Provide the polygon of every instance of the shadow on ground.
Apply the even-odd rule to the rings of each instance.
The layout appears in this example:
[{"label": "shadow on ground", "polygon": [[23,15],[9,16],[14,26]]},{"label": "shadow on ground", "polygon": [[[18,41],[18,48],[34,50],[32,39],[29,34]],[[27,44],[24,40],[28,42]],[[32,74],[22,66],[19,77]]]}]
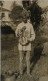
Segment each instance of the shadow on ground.
[{"label": "shadow on ground", "polygon": [[[32,58],[31,59],[31,73],[32,71],[35,66],[37,62],[40,58],[42,53],[43,47],[43,46],[44,45],[41,44],[37,45],[34,49],[34,54]],[[32,65],[32,63],[33,63],[33,64]]]}]

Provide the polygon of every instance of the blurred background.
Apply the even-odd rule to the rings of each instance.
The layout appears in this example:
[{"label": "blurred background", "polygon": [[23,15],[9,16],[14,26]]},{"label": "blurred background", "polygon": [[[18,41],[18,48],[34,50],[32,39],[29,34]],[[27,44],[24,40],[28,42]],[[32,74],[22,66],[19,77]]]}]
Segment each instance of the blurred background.
[{"label": "blurred background", "polygon": [[[42,76],[48,76],[48,1],[46,0],[31,0],[25,1],[19,0],[21,1],[0,1],[0,16],[1,28],[0,26],[1,34],[1,61],[2,59],[1,65],[2,69],[1,70],[1,74],[5,74],[3,73],[10,71],[8,70],[15,72],[17,71],[18,73],[19,69],[19,58],[17,46],[18,44],[18,37],[17,39],[15,35],[15,31],[17,27],[17,26],[21,21],[22,23],[22,14],[23,16],[26,15],[28,16],[30,13],[30,21],[32,24],[35,31],[36,37],[34,41],[33,40],[32,45],[31,60],[31,67],[32,79],[29,79],[31,81],[31,80],[34,81],[38,81],[38,79]],[[28,81],[28,78],[26,75],[26,71],[23,77],[23,79],[26,78],[24,79]],[[25,62],[24,63],[24,67],[26,66],[26,62]],[[24,62],[25,60],[25,59],[24,57]]]}]

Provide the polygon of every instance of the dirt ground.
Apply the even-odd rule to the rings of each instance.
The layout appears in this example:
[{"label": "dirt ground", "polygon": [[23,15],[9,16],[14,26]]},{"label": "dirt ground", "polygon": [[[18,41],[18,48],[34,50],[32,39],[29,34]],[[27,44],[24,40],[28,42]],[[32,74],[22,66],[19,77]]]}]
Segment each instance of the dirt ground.
[{"label": "dirt ground", "polygon": [[[18,44],[17,39],[12,39],[14,38],[10,39],[5,39],[1,41],[1,54],[2,58],[1,56],[2,61],[1,66],[2,67],[1,72],[3,74],[8,71],[10,70],[11,71],[15,72],[19,72],[19,57],[17,45]],[[40,47],[40,45],[37,45],[39,46],[35,48],[37,49],[34,49],[35,45],[34,43],[32,46],[31,59],[31,73],[32,77],[28,77],[27,73],[25,70],[24,74],[20,79],[16,78],[16,81],[38,81],[39,78],[43,76],[48,76],[48,56],[47,55],[43,55],[41,54],[42,50]],[[24,57],[24,68],[26,66],[26,62]],[[34,50],[34,53],[33,51]],[[37,52],[37,50],[38,50],[38,51]],[[33,56],[33,57],[32,58],[32,56]]]}]

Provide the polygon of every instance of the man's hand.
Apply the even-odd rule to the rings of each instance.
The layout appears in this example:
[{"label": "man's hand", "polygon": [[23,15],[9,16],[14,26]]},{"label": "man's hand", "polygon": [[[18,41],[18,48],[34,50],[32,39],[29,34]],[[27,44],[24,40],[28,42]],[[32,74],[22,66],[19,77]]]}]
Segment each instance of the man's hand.
[{"label": "man's hand", "polygon": [[26,38],[20,38],[19,41],[20,44],[24,46],[29,44],[30,42],[31,41]]}]

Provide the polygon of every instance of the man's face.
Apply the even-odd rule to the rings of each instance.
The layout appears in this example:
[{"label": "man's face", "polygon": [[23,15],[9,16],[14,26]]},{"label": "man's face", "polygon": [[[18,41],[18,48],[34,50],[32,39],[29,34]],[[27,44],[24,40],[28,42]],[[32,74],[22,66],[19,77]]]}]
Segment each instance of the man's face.
[{"label": "man's face", "polygon": [[26,23],[27,23],[27,18],[23,18],[23,22]]}]

